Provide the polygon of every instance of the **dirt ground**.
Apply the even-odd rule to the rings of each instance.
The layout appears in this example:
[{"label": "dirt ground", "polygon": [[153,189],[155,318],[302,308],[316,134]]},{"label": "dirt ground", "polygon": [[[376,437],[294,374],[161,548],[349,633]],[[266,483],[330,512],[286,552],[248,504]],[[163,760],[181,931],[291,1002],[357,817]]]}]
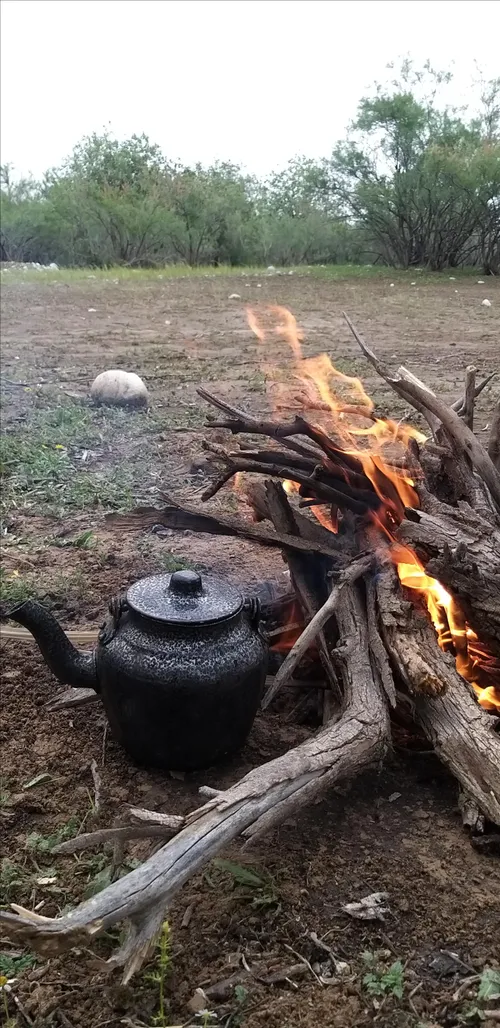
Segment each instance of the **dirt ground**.
[{"label": "dirt ground", "polygon": [[[244,305],[281,304],[292,309],[305,333],[304,354],[326,351],[342,372],[361,376],[381,412],[405,413],[365,363],[340,314],[345,309],[379,355],[395,366],[403,363],[451,402],[462,393],[465,368],[472,362],[482,375],[500,369],[500,286],[492,280],[401,275],[336,279],[325,273],[169,279],[160,275],[108,281],[90,274],[78,281],[8,284],[2,295],[2,428],[8,443],[19,447],[4,469],[3,585],[7,598],[36,593],[67,627],[100,625],[110,596],[143,575],[185,564],[211,569],[245,586],[282,573],[282,558],[245,542],[177,532],[116,534],[103,522],[106,511],[159,502],[159,490],[194,501],[206,483],[201,442],[206,411],[194,392],[199,385],[254,411],[268,410],[262,364],[276,355],[260,347],[247,326]],[[486,969],[500,969],[500,861],[473,849],[458,817],[456,787],[431,752],[395,749],[385,768],[333,792],[245,854],[237,845],[223,856],[254,872],[253,883],[242,883],[234,869],[212,865],[185,886],[169,913],[168,961],[159,949],[143,972],[126,987],[104,964],[120,934],[110,930],[95,946],[46,961],[0,937],[0,974],[17,980],[0,998],[0,1022],[44,1028],[89,1028],[219,1024],[229,1028],[359,1028],[373,1024],[406,1028],[499,1023],[484,1017],[484,1010],[500,1004],[476,998]],[[81,830],[118,825],[131,805],[182,814],[199,805],[199,785],[224,786],[307,737],[314,728],[269,714],[258,716],[244,751],[227,766],[183,778],[136,769],[108,734],[100,705],[48,715],[43,707],[59,687],[32,644],[3,641],[0,814],[4,844],[0,904],[19,903],[52,917],[110,881],[111,857],[98,851],[67,858],[51,856],[50,845]],[[151,393],[151,411],[126,415],[90,410],[85,396],[93,377],[108,366],[138,371]],[[243,961],[253,972],[221,999],[210,999],[210,1014],[191,1015],[187,1004],[197,987],[208,988],[242,968]],[[384,922],[354,921],[341,906],[378,890],[389,893]],[[486,429],[499,384],[481,395],[475,430]],[[101,810],[95,815],[91,761],[96,760],[102,779]],[[145,855],[144,844],[129,846],[121,874]],[[296,968],[278,984],[263,984],[266,974]],[[227,490],[215,501],[234,511],[237,499]],[[336,972],[326,945],[345,966]]]}]

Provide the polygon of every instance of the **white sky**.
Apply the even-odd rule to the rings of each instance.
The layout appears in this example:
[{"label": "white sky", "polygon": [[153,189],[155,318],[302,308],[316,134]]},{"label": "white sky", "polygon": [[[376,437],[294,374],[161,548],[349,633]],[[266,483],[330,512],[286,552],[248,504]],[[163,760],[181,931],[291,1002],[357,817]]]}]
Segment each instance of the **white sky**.
[{"label": "white sky", "polygon": [[1,109],[2,163],[13,162],[17,173],[39,175],[50,166],[58,165],[82,136],[109,126],[119,138],[144,131],[169,157],[188,163],[229,159],[260,175],[280,166],[297,153],[313,157],[327,155],[353,115],[358,101],[375,79],[384,79],[386,63],[408,53],[420,64],[428,57],[439,69],[455,64],[456,80],[449,98],[456,103],[471,100],[470,85],[476,58],[487,77],[500,74],[500,3],[496,0],[3,0],[1,43]]}]

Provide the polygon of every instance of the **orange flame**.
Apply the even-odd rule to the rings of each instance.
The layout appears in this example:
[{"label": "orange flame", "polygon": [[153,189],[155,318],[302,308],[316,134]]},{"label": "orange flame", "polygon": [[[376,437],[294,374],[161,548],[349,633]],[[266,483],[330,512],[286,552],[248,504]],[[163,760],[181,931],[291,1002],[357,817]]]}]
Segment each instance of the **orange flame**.
[{"label": "orange flame", "polygon": [[[423,595],[441,647],[454,653],[457,669],[472,685],[482,706],[500,713],[500,668],[467,623],[456,601],[440,582],[427,575],[416,555],[410,548],[401,546],[394,540],[394,530],[403,518],[405,507],[419,507],[419,500],[411,473],[405,469],[408,443],[412,440],[425,443],[425,435],[412,426],[374,415],[374,406],[361,381],[338,370],[326,353],[304,358],[302,354],[302,338],[292,313],[282,307],[270,307],[258,312],[247,310],[249,325],[261,344],[268,350],[272,339],[272,359],[264,364],[268,397],[275,412],[285,409],[300,414],[305,410],[314,410],[317,417],[313,429],[326,433],[334,448],[345,458],[354,458],[354,464],[371,484],[380,501],[379,511],[371,511],[371,521],[389,542],[391,553],[402,585]],[[333,508],[330,516],[327,505],[310,507],[316,518],[331,531],[337,531],[337,513]],[[278,361],[280,340],[286,344],[286,353],[292,350],[295,375],[291,376],[287,360],[281,373]],[[348,461],[340,466],[348,484],[353,478]],[[299,486],[294,481],[284,481],[286,493],[299,492]]]}]

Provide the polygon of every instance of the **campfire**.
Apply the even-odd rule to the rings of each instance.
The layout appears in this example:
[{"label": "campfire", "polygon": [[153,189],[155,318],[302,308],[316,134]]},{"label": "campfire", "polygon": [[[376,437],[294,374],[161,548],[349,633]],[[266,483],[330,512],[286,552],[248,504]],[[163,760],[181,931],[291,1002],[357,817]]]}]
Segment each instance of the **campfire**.
[{"label": "campfire", "polygon": [[[136,824],[79,837],[58,847],[61,853],[147,834],[172,838],[138,868],[74,910],[52,921],[24,910],[0,915],[5,928],[47,952],[83,942],[86,936],[125,918],[131,922],[130,934],[114,960],[125,964],[127,978],[139,967],[161,925],[167,904],[184,882],[236,836],[243,835],[247,847],[329,787],[381,762],[391,746],[392,724],[414,725],[457,779],[463,820],[479,845],[500,825],[500,402],[493,417],[487,450],[473,433],[474,403],[491,378],[476,382],[476,369],[467,368],[464,394],[450,407],[403,366],[394,372],[380,361],[347,316],[343,315],[363,354],[405,405],[405,416],[397,420],[379,416],[361,381],[338,370],[326,354],[303,358],[301,335],[290,311],[273,308],[249,315],[249,324],[260,342],[271,414],[263,420],[199,388],[199,397],[219,412],[210,418],[204,448],[213,473],[201,499],[209,502],[222,488],[235,488],[241,503],[241,516],[222,514],[217,504],[202,514],[199,504],[181,505],[167,496],[165,509],[143,508],[113,521],[130,530],[158,525],[252,539],[258,545],[280,549],[289,572],[294,603],[288,603],[288,617],[274,628],[270,641],[282,664],[268,680],[262,706],[276,710],[291,685],[320,697],[319,729],[308,741],[254,770],[224,792],[201,788],[207,802],[185,818],[135,810],[130,813]],[[317,668],[311,684],[301,672],[305,660]],[[425,432],[411,425],[411,408],[425,420]]]}]

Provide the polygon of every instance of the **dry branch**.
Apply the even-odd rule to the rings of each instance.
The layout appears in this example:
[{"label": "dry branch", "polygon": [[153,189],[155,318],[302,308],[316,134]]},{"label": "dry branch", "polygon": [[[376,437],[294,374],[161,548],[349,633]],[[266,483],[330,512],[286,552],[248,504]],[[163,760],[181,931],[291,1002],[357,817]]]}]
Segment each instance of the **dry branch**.
[{"label": "dry branch", "polygon": [[406,369],[399,367],[396,381],[403,382],[410,397],[438,417],[441,422],[452,447],[467,456],[489,490],[497,508],[500,512],[500,475],[483,446],[457,414],[438,397],[425,387],[421,386],[410,380]]},{"label": "dry branch", "polygon": [[90,833],[85,833],[64,842],[54,847],[51,852],[58,855],[67,855],[102,846],[108,843],[125,842],[140,839],[146,839],[157,838],[164,839],[176,833],[185,820],[180,817],[175,826],[170,826],[160,823],[153,823],[120,827],[108,829],[103,829]]},{"label": "dry branch", "polygon": [[470,688],[455,671],[449,680],[446,693],[433,698],[419,696],[416,701],[416,716],[437,754],[461,784],[464,790],[474,798],[480,811],[487,816],[493,824],[500,825],[500,736],[494,729],[495,720],[478,705]]},{"label": "dry branch", "polygon": [[373,561],[372,557],[365,556],[354,562],[341,574],[339,580],[333,588],[327,600],[314,616],[290,650],[276,675],[272,684],[268,689],[262,701],[262,708],[266,709],[275,697],[281,688],[289,679],[309,648],[323,628],[333,615],[339,601],[342,590],[347,584],[351,584],[368,570]]},{"label": "dry branch", "polygon": [[107,524],[118,527],[123,531],[151,528],[157,525],[191,531],[220,535],[238,536],[258,542],[262,545],[280,548],[284,546],[296,551],[317,553],[339,561],[343,549],[334,536],[327,543],[320,543],[281,533],[277,533],[262,525],[258,525],[218,513],[207,515],[199,513],[199,509],[185,504],[181,505],[170,497],[164,496],[168,504],[166,508],[160,509],[153,507],[139,507],[127,514],[113,514],[106,517]]},{"label": "dry branch", "polygon": [[500,528],[485,519],[464,503],[455,508],[433,501],[432,512],[414,511],[411,518],[402,522],[397,533],[398,540],[416,550],[428,573],[439,580],[450,590],[462,609],[467,621],[494,652],[500,654]]},{"label": "dry branch", "polygon": [[472,366],[468,366],[466,370],[466,377],[464,399],[463,414],[461,410],[459,416],[463,417],[464,422],[469,429],[473,431],[474,416],[475,390],[477,369]]},{"label": "dry branch", "polygon": [[[100,696],[93,689],[85,688],[70,687],[58,694],[44,705],[44,709],[48,712],[53,712],[64,709],[78,707],[91,704],[100,701]],[[30,640],[34,641],[33,636],[29,633]],[[97,643],[97,632],[95,639]]]},{"label": "dry branch", "polygon": [[[490,383],[495,376],[497,372],[492,372],[479,383],[475,386],[474,399],[476,399]],[[465,394],[451,405],[453,410],[457,412],[461,416],[463,417],[466,399],[465,398]]]},{"label": "dry branch", "polygon": [[500,474],[500,399],[496,405],[490,430],[488,453],[491,460],[499,472]]},{"label": "dry branch", "polygon": [[[327,591],[324,570],[319,564],[319,558],[312,555],[306,556],[284,549],[283,555],[289,567],[292,583],[304,615],[307,620],[311,619],[323,602],[323,590]],[[266,500],[270,516],[276,529],[295,535],[300,535],[300,528],[281,483],[266,481]],[[324,633],[320,631],[317,639],[320,659],[331,689],[338,695],[338,680]]]},{"label": "dry branch", "polygon": [[273,810],[272,824],[276,824],[290,808],[285,801],[293,798],[292,809],[297,809],[313,795],[381,760],[388,744],[389,722],[385,700],[373,677],[370,662],[366,621],[361,601],[354,586],[343,589],[337,610],[337,620],[344,651],[350,657],[340,660],[345,699],[342,715],[307,742],[246,775],[242,780],[195,811],[182,831],[139,867],[95,896],[59,918],[34,919],[30,911],[17,908],[18,914],[0,910],[0,924],[10,935],[29,940],[31,946],[43,953],[53,953],[80,943],[86,934],[93,934],[125,919],[132,920],[133,935],[114,959],[126,963],[125,978],[136,970],[160,924],[166,907],[183,884],[232,839]]},{"label": "dry branch", "polygon": [[356,329],[346,314],[343,315],[362,351],[384,380],[404,399],[412,404],[428,421],[434,436],[436,436],[437,427],[442,426],[453,450],[467,457],[489,490],[497,509],[500,511],[500,475],[488,453],[453,408],[448,406],[410,372],[402,366],[394,374],[381,362]]},{"label": "dry branch", "polygon": [[480,708],[469,686],[454,668],[454,659],[438,650],[434,631],[428,619],[416,612],[411,603],[402,600],[397,585],[395,569],[387,568],[377,579],[377,596],[384,641],[393,665],[399,676],[414,693],[417,682],[421,686],[413,697],[417,718],[440,757],[470,796],[474,798],[480,810],[495,824],[500,824],[500,737],[494,730],[494,719]]}]

